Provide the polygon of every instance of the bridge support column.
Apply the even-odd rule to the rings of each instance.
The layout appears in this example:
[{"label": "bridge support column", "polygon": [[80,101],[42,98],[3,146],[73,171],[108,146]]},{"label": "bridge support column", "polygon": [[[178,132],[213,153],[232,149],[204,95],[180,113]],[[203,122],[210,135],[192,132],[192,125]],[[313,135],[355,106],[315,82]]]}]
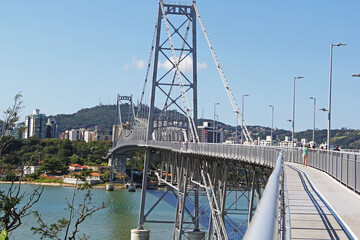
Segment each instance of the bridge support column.
[{"label": "bridge support column", "polygon": [[131,232],[131,240],[149,240],[150,238],[150,230],[144,230],[132,229]]},{"label": "bridge support column", "polygon": [[113,154],[109,160],[110,166],[110,173],[109,182],[106,186],[106,191],[112,191],[114,190],[113,181],[113,177],[114,161],[114,156]]},{"label": "bridge support column", "polygon": [[131,240],[149,240],[150,232],[150,230],[144,230],[143,226],[146,220],[145,213],[145,203],[147,186],[148,174],[148,170],[150,159],[150,149],[146,149],[145,152],[144,166],[143,173],[142,185],[141,196],[140,208],[139,221],[138,228],[136,229],[132,229],[131,232]]},{"label": "bridge support column", "polygon": [[106,185],[106,191],[113,191],[114,189],[114,188],[113,184],[110,184],[110,183]]},{"label": "bridge support column", "polygon": [[197,231],[189,231],[191,232],[186,232],[187,238],[190,240],[200,240],[205,239],[205,232]]}]

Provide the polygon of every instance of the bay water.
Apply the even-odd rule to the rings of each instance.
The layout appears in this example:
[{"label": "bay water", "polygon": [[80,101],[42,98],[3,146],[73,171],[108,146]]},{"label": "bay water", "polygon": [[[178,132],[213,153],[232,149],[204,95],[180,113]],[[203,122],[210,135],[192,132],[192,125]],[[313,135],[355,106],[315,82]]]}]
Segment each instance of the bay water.
[{"label": "bay water", "polygon": [[[79,237],[85,234],[93,240],[98,239],[104,239],[115,240],[122,239],[126,240],[130,239],[131,233],[131,229],[137,228],[139,215],[141,190],[137,189],[137,192],[129,192],[125,189],[116,189],[112,192],[105,191],[105,189],[91,189],[92,199],[91,205],[98,205],[104,202],[108,203],[107,207],[97,212],[80,225],[77,236]],[[37,210],[41,215],[44,221],[48,224],[54,223],[59,219],[69,216],[69,211],[66,209],[68,200],[70,202],[72,198],[74,187],[44,186],[44,191],[39,201],[33,206],[31,210]],[[176,199],[173,194],[168,193],[156,208],[152,211],[146,220],[156,220],[171,221],[175,220]],[[21,240],[40,239],[40,235],[35,235],[30,229],[37,226],[36,219],[31,215],[24,218],[22,225],[11,234],[10,239]],[[150,239],[163,240],[171,239],[173,234],[173,224],[146,223],[144,229],[150,229]],[[147,190],[146,205],[147,211],[163,194],[164,190]],[[21,191],[26,194],[26,198],[36,185],[22,184]],[[82,192],[76,198],[75,207],[83,200]],[[0,189],[5,191],[9,188],[10,184],[0,184]]]}]

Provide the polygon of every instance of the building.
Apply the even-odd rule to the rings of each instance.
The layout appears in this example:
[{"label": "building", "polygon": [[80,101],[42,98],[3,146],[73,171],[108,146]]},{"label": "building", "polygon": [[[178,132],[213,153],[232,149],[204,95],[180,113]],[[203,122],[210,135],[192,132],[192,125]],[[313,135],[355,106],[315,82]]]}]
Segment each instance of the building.
[{"label": "building", "polygon": [[95,137],[95,132],[93,131],[88,130],[84,131],[84,141],[87,142],[92,142]]},{"label": "building", "polygon": [[66,130],[66,131],[60,134],[60,139],[65,140],[69,140],[69,130]]},{"label": "building", "polygon": [[25,117],[25,131],[24,138],[28,138],[30,137],[37,136],[43,139],[46,137],[46,124],[47,120],[45,114],[40,114],[40,110],[39,109],[35,109],[31,115]]},{"label": "building", "polygon": [[69,138],[67,138],[71,141],[74,141],[79,140],[79,134],[80,136],[79,131],[80,130],[75,129],[71,129],[70,131],[69,129]]},{"label": "building", "polygon": [[36,172],[36,170],[40,169],[40,166],[24,166],[23,171],[24,169],[24,175],[32,174]]},{"label": "building", "polygon": [[46,132],[45,137],[48,138],[58,138],[58,126],[56,120],[53,118],[49,118],[46,124]]},{"label": "building", "polygon": [[259,145],[264,146],[271,146],[272,145],[271,136],[266,136],[266,139],[265,140],[261,140],[259,143]]},{"label": "building", "polygon": [[[280,146],[283,147],[292,147],[292,142],[290,137],[289,136],[285,136],[285,140],[280,142]],[[298,146],[298,144],[297,139],[294,139],[294,147]]]},{"label": "building", "polygon": [[73,172],[74,171],[78,171],[87,170],[88,168],[88,167],[84,165],[85,166],[78,164],[73,164],[69,165],[69,171]]},{"label": "building", "polygon": [[25,123],[23,122],[14,124],[10,126],[6,126],[5,122],[1,121],[0,122],[0,136],[3,135],[8,136],[12,136],[18,139],[20,139],[24,138],[24,129]]},{"label": "building", "polygon": [[213,127],[211,123],[207,122],[203,122],[203,124],[202,126],[198,126],[197,133],[198,131],[199,140],[200,142],[211,143],[223,143],[224,139],[224,134],[222,130],[218,130]]},{"label": "building", "polygon": [[112,137],[112,134],[110,133],[105,132],[101,131],[101,127],[95,126],[95,130],[87,129],[84,128],[67,130],[64,132],[60,134],[60,139],[67,139],[71,141],[78,141],[76,140],[89,142],[100,141],[111,141]]}]

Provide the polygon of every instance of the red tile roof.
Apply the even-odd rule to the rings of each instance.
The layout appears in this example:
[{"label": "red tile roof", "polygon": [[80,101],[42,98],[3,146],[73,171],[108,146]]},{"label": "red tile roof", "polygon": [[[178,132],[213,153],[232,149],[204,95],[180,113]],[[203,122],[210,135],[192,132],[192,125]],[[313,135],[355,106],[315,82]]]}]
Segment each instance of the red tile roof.
[{"label": "red tile roof", "polygon": [[68,166],[71,167],[81,167],[79,168],[84,167],[82,165],[78,164],[72,164]]},{"label": "red tile roof", "polygon": [[101,176],[101,174],[94,172],[93,173],[92,171],[91,176]]}]

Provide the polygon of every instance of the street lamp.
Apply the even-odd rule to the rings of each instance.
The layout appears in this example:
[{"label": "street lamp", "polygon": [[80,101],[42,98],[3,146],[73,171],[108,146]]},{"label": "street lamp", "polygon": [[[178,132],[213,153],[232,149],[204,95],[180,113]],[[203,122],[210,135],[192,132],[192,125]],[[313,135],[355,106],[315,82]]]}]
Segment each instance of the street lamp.
[{"label": "street lamp", "polygon": [[315,139],[314,141],[315,137],[315,116],[316,102],[316,98],[312,97],[310,97],[308,98],[314,101],[314,105],[313,118],[313,138],[312,136],[313,146],[315,143]]},{"label": "street lamp", "polygon": [[220,104],[221,103],[214,103],[214,114],[213,127],[214,131],[213,129],[213,143],[215,143],[215,138],[217,127],[215,130],[216,122],[216,115],[217,117],[216,112],[216,106]]},{"label": "street lamp", "polygon": [[[322,108],[318,110],[325,112],[328,112],[328,109],[324,108]],[[329,149],[329,145],[328,144],[327,149]]]},{"label": "street lamp", "polygon": [[243,144],[243,135],[244,129],[243,131],[244,127],[244,98],[251,95],[247,94],[244,94],[243,96],[242,94],[242,117],[241,132],[241,144]]},{"label": "street lamp", "polygon": [[272,105],[270,105],[268,106],[272,108],[272,118],[271,133],[271,145],[272,147],[273,139],[273,129],[274,115],[274,106]]},{"label": "street lamp", "polygon": [[[292,153],[291,162],[294,162],[294,142],[292,137]],[[287,121],[292,123],[293,121],[290,119],[287,120]]]},{"label": "street lamp", "polygon": [[360,77],[360,73],[356,74],[352,74],[352,77]]},{"label": "street lamp", "polygon": [[297,76],[299,77],[294,77],[293,84],[293,114],[292,118],[293,116],[292,121],[292,147],[294,147],[294,130],[295,114],[295,80],[298,79],[305,78],[301,76]]},{"label": "street lamp", "polygon": [[327,139],[328,151],[330,148],[330,140],[331,122],[331,99],[332,81],[332,59],[333,47],[336,46],[345,46],[347,45],[343,43],[339,43],[337,44],[331,44],[330,53],[330,65],[329,82],[329,93],[328,110],[328,126]]},{"label": "street lamp", "polygon": [[236,120],[235,125],[236,128],[235,133],[235,138],[234,143],[237,144],[237,137],[238,133],[237,135],[238,129],[237,125],[238,123],[239,115],[240,111],[238,110],[235,111],[236,116]]}]

